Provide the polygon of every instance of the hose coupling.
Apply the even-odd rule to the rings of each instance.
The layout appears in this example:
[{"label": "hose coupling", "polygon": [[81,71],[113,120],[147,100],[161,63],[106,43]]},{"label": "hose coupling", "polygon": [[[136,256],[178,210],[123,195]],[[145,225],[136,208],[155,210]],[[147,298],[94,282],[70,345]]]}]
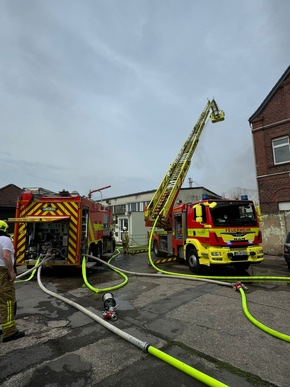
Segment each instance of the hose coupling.
[{"label": "hose coupling", "polygon": [[109,310],[103,311],[102,314],[103,312],[103,317],[106,319],[110,319],[114,321],[118,320],[117,319],[117,315],[116,310],[114,307],[110,307]]},{"label": "hose coupling", "polygon": [[241,288],[245,290],[249,289],[241,282],[236,282],[238,283],[233,284],[233,288],[236,292],[237,291]]},{"label": "hose coupling", "polygon": [[102,312],[104,318],[114,320],[114,321],[117,320],[116,306],[116,302],[114,298],[112,293],[105,293],[102,298],[103,300],[105,311]]}]

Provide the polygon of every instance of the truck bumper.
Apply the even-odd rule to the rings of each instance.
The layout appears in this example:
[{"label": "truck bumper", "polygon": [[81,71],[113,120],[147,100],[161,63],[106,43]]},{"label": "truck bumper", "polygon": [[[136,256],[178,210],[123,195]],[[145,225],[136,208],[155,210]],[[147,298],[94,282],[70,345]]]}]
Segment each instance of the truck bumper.
[{"label": "truck bumper", "polygon": [[249,246],[244,248],[231,248],[225,247],[221,248],[217,247],[209,247],[206,252],[201,252],[200,263],[205,265],[218,264],[229,264],[241,262],[259,263],[259,262],[263,261],[264,254],[262,246]]}]

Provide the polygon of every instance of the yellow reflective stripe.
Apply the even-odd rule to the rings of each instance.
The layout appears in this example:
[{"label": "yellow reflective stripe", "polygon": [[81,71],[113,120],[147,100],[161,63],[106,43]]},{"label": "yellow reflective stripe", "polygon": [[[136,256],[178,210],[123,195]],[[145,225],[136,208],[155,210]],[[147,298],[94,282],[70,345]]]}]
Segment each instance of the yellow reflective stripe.
[{"label": "yellow reflective stripe", "polygon": [[14,314],[14,310],[12,301],[10,300],[11,301],[7,301],[6,305],[7,309],[7,319],[6,323],[2,323],[2,326],[4,329],[12,327],[15,325]]}]

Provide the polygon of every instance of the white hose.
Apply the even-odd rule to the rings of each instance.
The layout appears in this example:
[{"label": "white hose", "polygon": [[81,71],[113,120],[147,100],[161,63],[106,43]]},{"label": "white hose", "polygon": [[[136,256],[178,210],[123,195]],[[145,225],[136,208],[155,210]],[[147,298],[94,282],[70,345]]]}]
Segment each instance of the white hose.
[{"label": "white hose", "polygon": [[24,272],[16,277],[17,280],[23,277],[42,266],[42,265],[54,257],[51,255],[46,255],[44,259],[39,262],[41,263],[39,263],[31,268],[32,269],[29,269]]},{"label": "white hose", "polygon": [[[88,316],[112,332],[116,334],[137,347],[143,351],[143,352],[148,353],[164,361],[178,369],[183,372],[188,374],[196,379],[201,381],[205,384],[212,387],[230,387],[201,372],[165,353],[152,346],[148,343],[142,341],[114,326],[100,317],[78,304],[73,301],[55,293],[45,288],[42,283],[40,277],[41,269],[41,265],[37,271],[37,278],[39,287],[46,293],[72,306]],[[143,275],[145,273],[138,273]]]},{"label": "white hose", "polygon": [[107,265],[109,267],[114,270],[116,270],[129,274],[137,276],[158,277],[162,278],[181,279],[191,280],[196,281],[207,282],[225,286],[232,287],[231,283],[215,280],[203,278],[199,278],[187,276],[179,276],[177,277],[173,275],[162,274],[158,273],[145,273],[133,272],[123,269],[121,269],[97,257],[90,255],[85,255],[85,256],[96,260],[103,264]]},{"label": "white hose", "polygon": [[149,344],[138,339],[127,333],[112,325],[106,321],[102,318],[78,304],[71,300],[49,290],[44,287],[41,281],[40,277],[41,269],[40,265],[37,272],[37,278],[39,286],[44,292],[72,306],[88,316],[102,325],[109,330],[118,335],[129,342],[145,352],[147,352],[147,347],[148,349]]}]

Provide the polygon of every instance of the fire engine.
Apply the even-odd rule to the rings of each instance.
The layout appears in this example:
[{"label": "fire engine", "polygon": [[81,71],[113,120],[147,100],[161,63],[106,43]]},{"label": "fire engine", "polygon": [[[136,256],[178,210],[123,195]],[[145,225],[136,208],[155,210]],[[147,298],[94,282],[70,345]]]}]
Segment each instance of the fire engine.
[{"label": "fire engine", "polygon": [[152,247],[156,257],[169,254],[176,256],[178,260],[186,262],[193,273],[198,274],[203,266],[231,264],[241,269],[247,269],[251,263],[260,263],[263,259],[262,237],[259,225],[260,213],[258,207],[245,196],[235,200],[204,197],[198,202],[176,204],[176,199],[190,166],[192,157],[209,116],[213,124],[224,120],[224,112],[219,109],[214,99],[208,101],[197,122],[159,186],[144,212],[145,227],[154,227],[152,234]]},{"label": "fire engine", "polygon": [[[25,188],[16,203],[16,217],[8,219],[9,222],[15,222],[14,233],[14,243],[16,255],[16,264],[31,266],[36,262],[39,256],[49,255],[53,258],[49,261],[49,265],[66,265],[80,267],[83,254],[89,254],[101,258],[106,258],[106,254],[113,253],[115,249],[112,215],[111,211],[100,203],[94,201],[89,197],[81,196],[76,192],[61,191],[57,193],[41,188]],[[93,260],[87,262],[87,266],[91,266],[97,262]]]}]

